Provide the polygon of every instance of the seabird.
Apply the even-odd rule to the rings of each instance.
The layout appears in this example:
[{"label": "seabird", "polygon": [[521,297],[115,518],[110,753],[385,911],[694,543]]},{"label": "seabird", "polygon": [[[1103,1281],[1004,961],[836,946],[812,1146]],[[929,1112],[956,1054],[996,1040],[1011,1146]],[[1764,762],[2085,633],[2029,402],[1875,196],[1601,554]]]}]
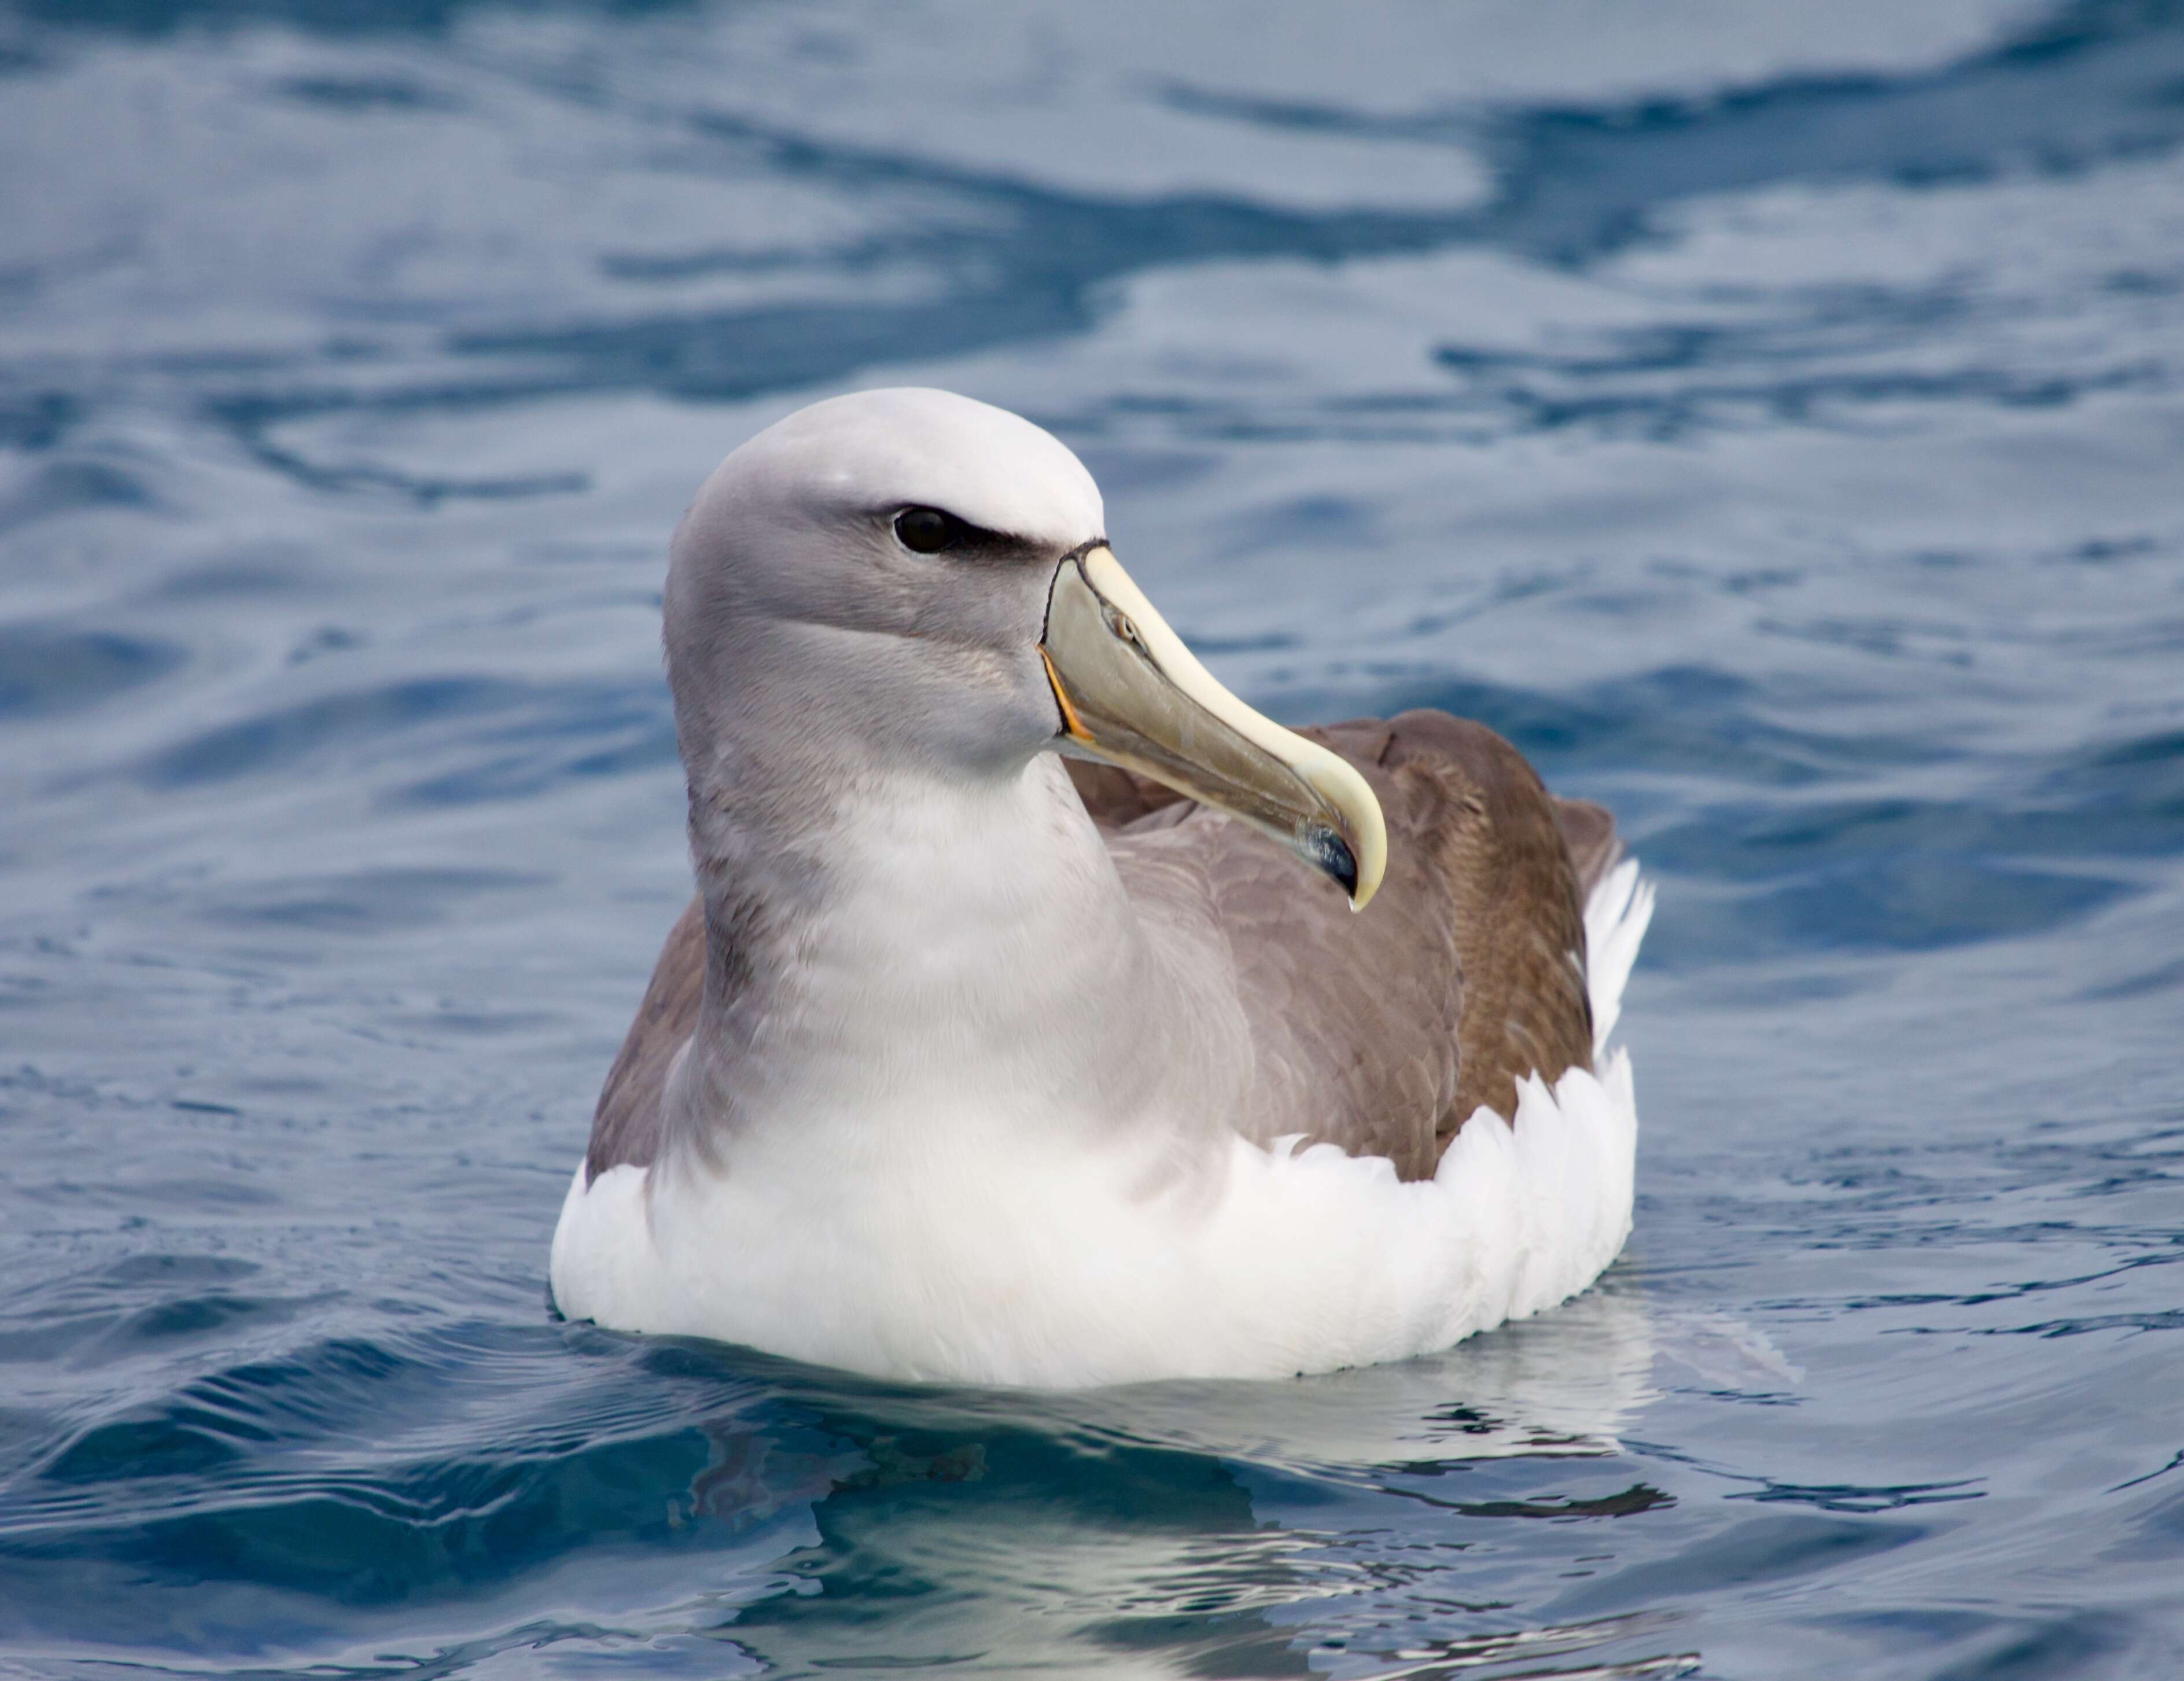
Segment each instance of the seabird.
[{"label": "seabird", "polygon": [[1170,1377],[1283,1376],[1410,1356],[1557,1304],[1586,1287],[1619,1251],[1630,1226],[1635,1114],[1627,1056],[1605,1046],[1652,901],[1601,807],[1552,797],[1516,750],[1485,726],[1425,710],[1292,733],[1244,706],[1196,662],[1111,551],[1099,489],[1071,450],[1022,417],[944,391],[889,388],[814,404],[749,439],[708,478],[672,539],[663,623],[699,891],[671,932],[604,1088],[553,1242],[551,1288],[563,1314],[626,1331],[699,1335],[883,1377],[1058,1387]]}]

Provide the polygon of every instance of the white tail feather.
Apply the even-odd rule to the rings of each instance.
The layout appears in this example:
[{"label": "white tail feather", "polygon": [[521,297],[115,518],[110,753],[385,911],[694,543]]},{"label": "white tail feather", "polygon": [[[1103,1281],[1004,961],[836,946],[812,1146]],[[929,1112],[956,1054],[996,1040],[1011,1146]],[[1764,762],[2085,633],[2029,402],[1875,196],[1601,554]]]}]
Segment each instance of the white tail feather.
[{"label": "white tail feather", "polygon": [[1654,908],[1655,891],[1652,883],[1641,880],[1635,859],[1626,859],[1607,873],[1595,886],[1585,905],[1588,989],[1595,1029],[1595,1055],[1602,1054],[1619,1018],[1622,996]]}]

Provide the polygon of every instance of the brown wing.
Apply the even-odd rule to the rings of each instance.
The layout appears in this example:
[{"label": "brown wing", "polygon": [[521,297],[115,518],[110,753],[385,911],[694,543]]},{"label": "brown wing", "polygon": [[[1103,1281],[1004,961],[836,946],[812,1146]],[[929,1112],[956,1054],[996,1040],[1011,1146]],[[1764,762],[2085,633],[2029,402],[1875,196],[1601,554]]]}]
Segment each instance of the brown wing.
[{"label": "brown wing", "polygon": [[668,1069],[695,1029],[703,987],[705,953],[703,900],[694,896],[668,935],[638,1010],[609,1074],[596,1109],[586,1164],[588,1181],[618,1164],[648,1165],[659,1149],[662,1096]]},{"label": "brown wing", "polygon": [[1557,797],[1553,801],[1556,821],[1571,859],[1582,897],[1586,897],[1622,857],[1624,848],[1611,813],[1605,807],[1589,801]]},{"label": "brown wing", "polygon": [[1586,980],[1583,908],[1588,885],[1567,844],[1564,824],[1574,820],[1591,836],[1586,863],[1602,872],[1619,848],[1609,818],[1603,835],[1586,827],[1602,808],[1556,801],[1516,748],[1482,723],[1418,710],[1396,718],[1387,764],[1438,785],[1439,803],[1413,800],[1408,815],[1418,845],[1436,851],[1454,911],[1454,937],[1463,994],[1457,1033],[1461,1068],[1456,1103],[1437,1125],[1435,1154],[1480,1103],[1513,1115],[1517,1080],[1535,1073],[1552,1082],[1570,1067],[1591,1068],[1593,1029]]},{"label": "brown wing", "polygon": [[[1606,812],[1585,803],[1555,801],[1515,749],[1486,727],[1431,711],[1303,731],[1344,754],[1372,783],[1390,824],[1389,871],[1372,906],[1356,914],[1317,873],[1231,819],[1098,766],[1078,782],[1135,892],[1153,897],[1189,890],[1172,864],[1178,851],[1191,854],[1212,892],[1252,1024],[1262,1077],[1251,1129],[1262,1140],[1289,1132],[1391,1159],[1404,1178],[1429,1176],[1447,1142],[1480,1104],[1512,1114],[1517,1079],[1536,1071],[1552,1081],[1572,1066],[1589,1067],[1592,1034],[1584,967],[1583,894],[1620,851]],[[1580,841],[1585,864],[1574,863],[1566,829]]]}]

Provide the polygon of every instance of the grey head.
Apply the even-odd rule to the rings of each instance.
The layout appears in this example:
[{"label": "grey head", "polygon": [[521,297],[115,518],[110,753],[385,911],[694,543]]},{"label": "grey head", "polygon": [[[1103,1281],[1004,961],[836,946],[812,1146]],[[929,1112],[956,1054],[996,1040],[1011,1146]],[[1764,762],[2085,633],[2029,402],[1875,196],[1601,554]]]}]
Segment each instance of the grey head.
[{"label": "grey head", "polygon": [[908,784],[955,790],[1020,777],[1039,753],[1055,750],[1120,762],[1243,817],[1322,868],[1362,905],[1384,864],[1384,829],[1370,789],[1343,760],[1253,712],[1206,674],[1108,550],[1100,491],[1074,454],[1044,430],[1007,411],[944,391],[895,388],[813,404],[757,435],[729,455],[703,487],[674,538],[665,600],[666,644],[681,750],[691,781],[693,833],[701,861],[732,864],[725,827],[757,805],[804,831],[839,821],[845,803]]}]

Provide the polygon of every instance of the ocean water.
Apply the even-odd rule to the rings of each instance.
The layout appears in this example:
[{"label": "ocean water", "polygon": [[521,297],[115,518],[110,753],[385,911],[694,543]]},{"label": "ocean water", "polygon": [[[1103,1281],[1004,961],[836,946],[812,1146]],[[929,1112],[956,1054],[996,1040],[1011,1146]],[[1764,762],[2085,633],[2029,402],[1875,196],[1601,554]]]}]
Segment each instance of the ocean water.
[{"label": "ocean water", "polygon": [[[1022,1675],[2148,1678],[2184,1669],[2184,8],[2166,0],[1686,0],[1305,7],[532,0],[0,0],[0,1673],[40,1676]],[[819,394],[892,382],[946,384],[1033,416],[1093,466],[1124,561],[1232,687],[1290,721],[1440,704],[1502,729],[1560,789],[1612,802],[1662,894],[1624,1014],[1642,1116],[1635,1234],[1601,1286],[1568,1308],[1423,1361],[1305,1381],[1034,1395],[879,1385],[721,1346],[611,1336],[552,1315],[546,1246],[597,1087],[688,881],[656,618],[666,535],[703,473],[749,432]]]}]

